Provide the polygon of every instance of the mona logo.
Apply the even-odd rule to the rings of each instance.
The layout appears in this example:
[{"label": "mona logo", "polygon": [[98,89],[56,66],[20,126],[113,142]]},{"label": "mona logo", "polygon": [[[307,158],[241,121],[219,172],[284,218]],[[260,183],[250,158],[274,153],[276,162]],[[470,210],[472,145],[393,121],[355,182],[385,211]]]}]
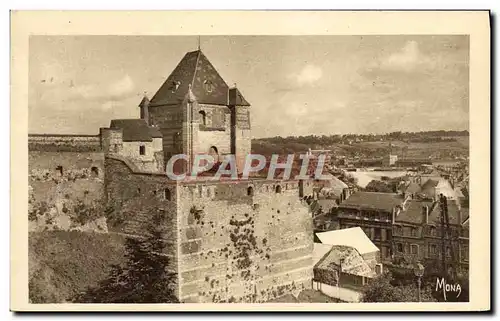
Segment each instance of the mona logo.
[{"label": "mona logo", "polygon": [[436,292],[442,291],[443,295],[444,301],[447,301],[447,293],[450,292],[457,292],[456,297],[457,299],[461,295],[462,291],[460,284],[456,283],[457,284],[451,284],[446,282],[445,278],[441,278],[441,279],[437,278],[436,281]]}]

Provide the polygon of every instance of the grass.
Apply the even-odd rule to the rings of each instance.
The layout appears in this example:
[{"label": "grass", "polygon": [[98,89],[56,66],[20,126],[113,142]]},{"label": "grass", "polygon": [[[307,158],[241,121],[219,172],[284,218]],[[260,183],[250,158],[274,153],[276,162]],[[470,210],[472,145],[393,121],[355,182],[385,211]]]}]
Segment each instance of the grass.
[{"label": "grass", "polygon": [[59,303],[64,302],[77,293],[83,291],[89,286],[93,286],[106,277],[112,264],[121,264],[125,261],[124,236],[112,234],[89,233],[74,231],[46,231],[44,232],[32,232],[29,236],[29,270],[30,300],[34,303]]}]

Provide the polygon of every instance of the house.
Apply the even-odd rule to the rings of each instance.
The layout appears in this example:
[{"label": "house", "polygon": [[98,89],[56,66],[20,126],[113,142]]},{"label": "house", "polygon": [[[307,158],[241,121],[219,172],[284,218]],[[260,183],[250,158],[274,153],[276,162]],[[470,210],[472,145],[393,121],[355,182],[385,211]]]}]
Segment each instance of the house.
[{"label": "house", "polygon": [[[144,171],[151,172],[164,171],[163,136],[158,127],[150,126],[145,119],[112,119],[109,128],[100,128],[101,135],[107,139],[103,139],[105,152],[112,155],[124,157],[134,164],[138,168]],[[146,104],[147,99],[145,96],[140,106]]]},{"label": "house", "polygon": [[[425,200],[418,200],[414,199],[409,201],[405,210],[398,213],[395,218],[392,231],[393,253],[393,262],[397,264],[407,264],[418,261],[423,262],[428,262],[442,259],[442,250],[443,246],[440,202],[431,199]],[[456,268],[460,262],[459,268],[463,270],[468,268],[468,220],[469,214],[467,208],[461,208],[457,202],[449,201],[447,203],[449,220],[449,228],[444,237],[445,259],[448,267],[454,265]]]},{"label": "house", "polygon": [[381,250],[381,262],[391,262],[392,234],[392,225],[393,219],[400,211],[404,210],[405,205],[409,198],[408,196],[392,193],[362,192],[356,192],[337,207],[337,218],[339,223],[340,229],[344,229],[354,227],[360,227],[374,244]]},{"label": "house", "polygon": [[319,243],[315,243],[313,253],[314,262],[313,275],[313,288],[322,292],[327,295],[349,302],[358,302],[361,300],[362,288],[372,280],[377,274],[363,258],[361,254],[353,247],[341,245],[332,245]]},{"label": "house", "polygon": [[340,245],[355,248],[358,252],[373,270],[380,264],[380,250],[368,237],[360,227],[352,227],[354,228],[341,229],[339,230],[315,233],[315,242],[318,242],[322,244],[335,245]]}]

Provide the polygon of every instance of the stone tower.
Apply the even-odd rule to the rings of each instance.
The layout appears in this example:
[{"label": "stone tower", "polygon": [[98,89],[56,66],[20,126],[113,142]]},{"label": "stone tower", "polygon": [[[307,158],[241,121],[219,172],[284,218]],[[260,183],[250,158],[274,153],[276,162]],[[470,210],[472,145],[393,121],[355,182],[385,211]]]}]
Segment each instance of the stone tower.
[{"label": "stone tower", "polygon": [[189,157],[187,168],[190,168],[195,154],[211,154],[215,159],[220,161],[224,155],[234,154],[238,162],[238,167],[240,171],[246,155],[250,153],[251,144],[250,113],[250,105],[244,98],[238,89],[229,87],[201,50],[186,53],[174,70],[153,97],[148,106],[149,123],[159,128],[163,135],[163,145],[165,164],[172,155],[183,153]]}]

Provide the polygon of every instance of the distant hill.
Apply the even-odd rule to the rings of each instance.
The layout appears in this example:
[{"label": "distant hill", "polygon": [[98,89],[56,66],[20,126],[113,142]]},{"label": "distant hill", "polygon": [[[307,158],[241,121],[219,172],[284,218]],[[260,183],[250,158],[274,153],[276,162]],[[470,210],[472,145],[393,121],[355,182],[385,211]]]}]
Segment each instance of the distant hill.
[{"label": "distant hill", "polygon": [[452,131],[435,131],[431,132],[409,133],[394,133],[383,135],[345,135],[317,136],[313,135],[305,136],[276,137],[252,139],[252,153],[265,155],[280,154],[305,153],[309,148],[313,149],[331,150],[337,156],[373,158],[386,156],[391,148],[395,154],[411,158],[426,158],[430,157],[441,158],[451,158],[459,156],[468,156],[469,150],[469,136],[467,131],[460,132]]}]

